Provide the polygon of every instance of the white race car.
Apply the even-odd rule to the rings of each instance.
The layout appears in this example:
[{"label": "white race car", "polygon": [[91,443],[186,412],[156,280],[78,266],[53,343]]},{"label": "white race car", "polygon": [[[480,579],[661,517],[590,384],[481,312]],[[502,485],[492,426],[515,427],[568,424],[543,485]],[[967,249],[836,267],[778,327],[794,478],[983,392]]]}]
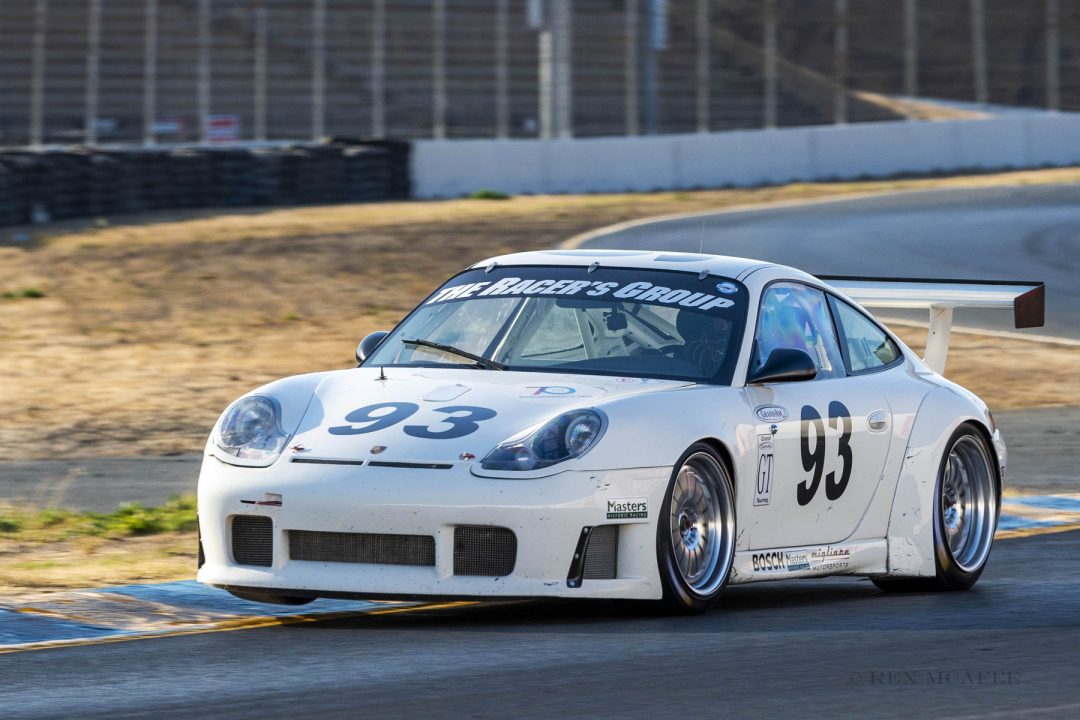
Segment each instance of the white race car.
[{"label": "white race car", "polygon": [[[789,267],[747,259],[678,253],[598,250],[530,252],[482,261],[447,281],[388,333],[372,333],[358,347],[359,367],[281,379],[243,396],[224,412],[207,443],[199,484],[200,581],[257,601],[298,604],[317,598],[601,598],[662,601],[678,612],[712,607],[727,584],[833,575],[869,576],[881,589],[966,589],[975,583],[987,562],[997,523],[1007,453],[993,418],[980,398],[942,377],[953,307],[1013,307],[1019,328],[1042,325],[1043,284],[818,278]],[[927,355],[922,360],[859,305],[931,309]]]}]

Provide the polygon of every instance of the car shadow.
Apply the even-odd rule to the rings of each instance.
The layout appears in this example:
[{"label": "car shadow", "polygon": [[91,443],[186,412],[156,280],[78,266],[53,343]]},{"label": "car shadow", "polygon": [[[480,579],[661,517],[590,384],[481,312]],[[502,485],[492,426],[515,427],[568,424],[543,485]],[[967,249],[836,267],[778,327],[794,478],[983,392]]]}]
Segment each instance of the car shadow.
[{"label": "car shadow", "polygon": [[620,603],[604,600],[536,600],[471,602],[386,612],[341,615],[291,626],[302,632],[348,629],[367,631],[449,629],[517,632],[534,631],[585,632],[623,630],[638,632],[683,630],[695,633],[705,628],[717,631],[760,631],[764,625],[779,630],[789,625],[802,627],[808,617],[820,617],[822,604],[830,607],[829,614],[843,616],[846,605],[879,602],[884,594],[867,580],[855,578],[831,578],[819,580],[788,581],[728,588],[715,608],[701,615],[680,615],[667,613],[658,603]]}]

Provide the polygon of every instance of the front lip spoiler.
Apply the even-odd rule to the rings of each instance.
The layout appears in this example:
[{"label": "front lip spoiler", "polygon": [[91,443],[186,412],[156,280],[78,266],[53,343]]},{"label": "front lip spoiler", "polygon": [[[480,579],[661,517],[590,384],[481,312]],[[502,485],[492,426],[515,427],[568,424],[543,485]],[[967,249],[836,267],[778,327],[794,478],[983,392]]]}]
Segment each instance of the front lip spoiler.
[{"label": "front lip spoiler", "polygon": [[541,600],[572,600],[576,598],[539,596],[499,595],[449,595],[390,593],[364,593],[269,587],[262,587],[221,584],[212,584],[212,586],[223,590],[259,594],[316,599],[320,598],[354,600],[391,600],[414,601],[462,601],[487,602]]}]

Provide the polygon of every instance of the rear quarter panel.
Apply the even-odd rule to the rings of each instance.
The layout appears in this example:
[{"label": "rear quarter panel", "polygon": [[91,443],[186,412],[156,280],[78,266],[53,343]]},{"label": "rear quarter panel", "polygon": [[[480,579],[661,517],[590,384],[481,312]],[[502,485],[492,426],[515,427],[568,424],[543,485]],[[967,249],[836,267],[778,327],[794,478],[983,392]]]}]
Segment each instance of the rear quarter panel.
[{"label": "rear quarter panel", "polygon": [[928,577],[935,575],[934,546],[934,514],[936,510],[936,484],[940,463],[952,434],[962,423],[971,422],[985,429],[985,405],[973,394],[948,381],[938,377],[933,390],[926,395],[918,409],[902,461],[888,521],[888,573],[893,576]]}]

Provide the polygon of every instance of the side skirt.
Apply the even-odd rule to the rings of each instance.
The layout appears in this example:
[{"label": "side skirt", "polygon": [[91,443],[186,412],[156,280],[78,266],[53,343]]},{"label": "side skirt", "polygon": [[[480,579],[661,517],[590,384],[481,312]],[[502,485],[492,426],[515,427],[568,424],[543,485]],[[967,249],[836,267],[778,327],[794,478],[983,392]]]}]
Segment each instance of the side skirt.
[{"label": "side skirt", "polygon": [[888,549],[886,540],[884,538],[815,546],[753,550],[736,552],[729,583],[733,584],[836,575],[881,575],[887,572]]}]

